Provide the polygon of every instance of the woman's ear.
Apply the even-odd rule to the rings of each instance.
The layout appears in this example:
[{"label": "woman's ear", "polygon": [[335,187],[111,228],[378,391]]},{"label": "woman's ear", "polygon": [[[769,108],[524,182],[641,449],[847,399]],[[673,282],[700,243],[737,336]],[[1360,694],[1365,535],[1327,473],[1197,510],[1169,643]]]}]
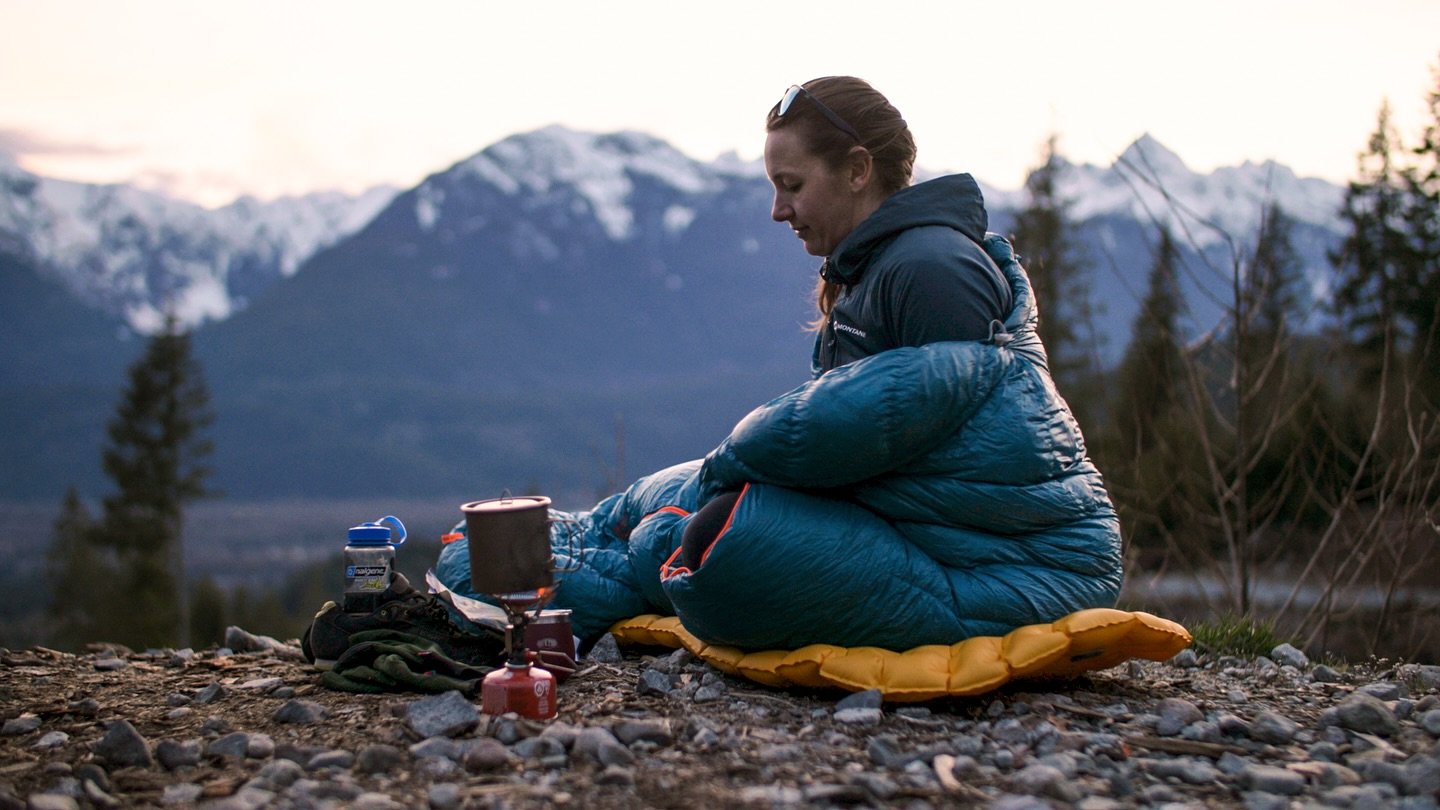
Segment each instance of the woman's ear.
[{"label": "woman's ear", "polygon": [[853,192],[860,192],[868,186],[873,176],[873,156],[863,147],[858,145],[851,148],[847,156],[849,176],[849,184]]}]

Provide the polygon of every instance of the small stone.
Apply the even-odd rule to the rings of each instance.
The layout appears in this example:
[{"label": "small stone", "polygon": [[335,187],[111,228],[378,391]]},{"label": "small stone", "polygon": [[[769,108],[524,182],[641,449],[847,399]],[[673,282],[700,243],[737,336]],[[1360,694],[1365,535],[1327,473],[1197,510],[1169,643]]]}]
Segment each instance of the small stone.
[{"label": "small stone", "polygon": [[1311,676],[1314,681],[1322,683],[1340,683],[1343,679],[1343,675],[1336,670],[1326,665],[1322,664],[1317,666],[1311,671]]},{"label": "small stone", "polygon": [[1298,729],[1298,725],[1292,720],[1272,711],[1263,711],[1250,725],[1250,736],[1259,741],[1276,745],[1285,745],[1292,742]]},{"label": "small stone", "polygon": [[82,764],[75,768],[74,773],[75,777],[83,782],[88,781],[94,783],[104,791],[108,792],[112,790],[111,781],[107,772],[97,764],[92,762]]},{"label": "small stone", "polygon": [[883,704],[883,692],[877,688],[850,694],[837,702],[835,707],[837,711],[855,708],[881,708]]},{"label": "small stone", "polygon": [[595,777],[595,783],[605,785],[629,786],[634,784],[635,778],[633,769],[619,765],[611,765],[605,767],[603,771]]},{"label": "small stone", "polygon": [[166,806],[175,805],[195,805],[203,795],[203,786],[193,783],[179,783],[165,786],[162,793],[161,804]]},{"label": "small stone", "polygon": [[148,767],[154,763],[146,741],[127,720],[121,719],[110,723],[105,734],[94,749],[97,756],[116,767]]},{"label": "small stone", "polygon": [[505,746],[493,738],[484,737],[469,741],[461,757],[461,763],[468,770],[472,772],[484,772],[496,770],[506,765],[509,760],[509,753]]},{"label": "small stone", "polygon": [[1243,772],[1245,768],[1252,764],[1250,761],[1231,752],[1227,751],[1220,756],[1216,761],[1215,765],[1220,772],[1233,777],[1238,775]]},{"label": "small stone", "polygon": [[271,736],[261,733],[254,733],[249,735],[246,751],[247,758],[254,759],[268,759],[274,754],[275,744]]},{"label": "small stone", "polygon": [[195,703],[204,705],[212,703],[225,696],[225,689],[219,683],[212,683],[197,692],[194,698]]},{"label": "small stone", "polygon": [[425,757],[416,759],[415,772],[425,777],[425,781],[430,782],[438,780],[444,780],[461,775],[461,766],[453,760],[441,757]]},{"label": "small stone", "polygon": [[623,663],[624,659],[615,636],[610,633],[606,633],[588,650],[584,658],[588,662],[616,665]]},{"label": "small stone", "polygon": [[[557,739],[566,749],[572,748],[581,728],[559,720],[550,722],[541,732],[541,736]],[[631,741],[621,740],[628,745]],[[612,734],[616,729],[612,727]]]},{"label": "small stone", "polygon": [[303,777],[304,772],[301,766],[288,759],[278,759],[268,763],[257,773],[256,778],[251,782],[258,782],[264,785],[266,790],[278,793],[283,791]]},{"label": "small stone", "polygon": [[239,690],[251,691],[270,692],[284,684],[284,679],[277,677],[269,677],[249,680],[235,687]]},{"label": "small stone", "polygon": [[182,767],[194,766],[199,763],[202,751],[201,742],[195,739],[180,741],[166,739],[160,741],[155,748],[155,757],[165,769],[173,771]]},{"label": "small stone", "polygon": [[205,749],[206,756],[218,758],[243,759],[247,757],[250,734],[237,731],[221,737],[211,742]]},{"label": "small stone", "polygon": [[1298,795],[1304,791],[1306,780],[1303,775],[1283,768],[1265,765],[1250,764],[1239,775],[1239,782],[1247,788],[1265,793],[1291,796]]},{"label": "small stone", "polygon": [[876,725],[881,722],[883,715],[881,708],[869,707],[849,708],[836,711],[834,715],[835,721],[846,724],[855,725]]},{"label": "small stone", "polygon": [[351,807],[355,810],[408,810],[405,806],[384,793],[374,792],[364,792],[354,798]]},{"label": "small stone", "polygon": [[1285,796],[1255,791],[1244,791],[1241,796],[1245,810],[1288,810],[1291,800]]},{"label": "small stone", "polygon": [[1355,758],[1351,760],[1354,764],[1354,770],[1363,782],[1372,783],[1385,783],[1393,786],[1398,790],[1402,788],[1405,782],[1405,769],[1398,763],[1379,760]]},{"label": "small stone", "polygon": [[1407,696],[1407,691],[1402,684],[1394,682],[1376,682],[1360,686],[1355,691],[1359,694],[1369,695],[1383,701],[1395,701]]},{"label": "small stone", "polygon": [[282,704],[272,715],[273,721],[281,723],[291,723],[301,725],[311,725],[322,721],[330,717],[330,712],[326,707],[314,701],[302,699],[291,699]]},{"label": "small stone", "polygon": [[705,685],[707,686],[700,686],[695,692],[692,699],[694,703],[705,703],[717,701],[723,699],[725,695],[723,690],[714,686]]},{"label": "small stone", "polygon": [[359,772],[372,775],[386,773],[397,768],[405,762],[405,752],[394,746],[382,744],[372,744],[366,746],[359,751],[356,758],[355,767]]},{"label": "small stone", "polygon": [[436,736],[457,736],[473,728],[479,723],[480,717],[478,709],[458,691],[452,690],[438,695],[421,699],[409,704],[405,711],[405,722],[421,739]]},{"label": "small stone", "polygon": [[1415,756],[1405,763],[1403,770],[1402,789],[1407,795],[1418,796],[1429,796],[1440,795],[1440,758],[1421,756]]},{"label": "small stone", "polygon": [[1193,649],[1187,649],[1182,650],[1170,659],[1169,663],[1173,666],[1184,668],[1195,668],[1199,666],[1198,656]]},{"label": "small stone", "polygon": [[1223,735],[1236,736],[1250,736],[1252,731],[1251,724],[1238,716],[1227,713],[1217,717],[1216,725],[1218,732]]},{"label": "small stone", "polygon": [[339,769],[343,770],[351,768],[355,761],[355,755],[348,751],[340,749],[324,750],[313,756],[304,766],[307,771],[330,769]]},{"label": "small stone", "polygon": [[1399,668],[1398,675],[1401,679],[1414,685],[1422,692],[1429,692],[1440,691],[1440,665],[1414,664],[1405,664]]},{"label": "small stone", "polygon": [[1399,724],[1394,715],[1382,701],[1370,695],[1357,692],[1344,699],[1336,708],[1336,720],[1339,725],[1350,730],[1383,736],[1391,736],[1399,732]]},{"label": "small stone", "polygon": [[450,810],[461,806],[463,799],[460,786],[454,783],[445,782],[431,785],[427,793],[427,800],[430,807],[436,810]]},{"label": "small stone", "polygon": [[800,789],[778,785],[755,785],[741,788],[737,795],[741,804],[752,805],[778,807],[797,805],[803,801],[803,795]]},{"label": "small stone", "polygon": [[892,735],[882,734],[871,738],[867,746],[867,752],[871,761],[881,767],[898,770],[902,769],[919,757],[902,749],[897,738]]},{"label": "small stone", "polygon": [[1161,700],[1157,708],[1159,719],[1156,724],[1156,733],[1161,736],[1175,736],[1188,724],[1204,720],[1204,715],[1195,704],[1190,701],[1180,698],[1166,698]]},{"label": "small stone", "polygon": [[57,730],[48,732],[42,736],[35,742],[34,747],[43,750],[48,750],[61,747],[70,739],[70,735],[62,731]]},{"label": "small stone", "polygon": [[673,683],[670,675],[657,669],[649,668],[640,673],[637,693],[642,696],[650,695],[661,696],[667,696],[673,688]]},{"label": "small stone", "polygon": [[417,759],[428,757],[439,757],[458,761],[461,746],[452,738],[436,736],[425,739],[410,746],[408,750],[410,755]]},{"label": "small stone", "polygon": [[67,707],[68,712],[84,717],[95,717],[99,715],[100,705],[96,699],[92,698],[83,698],[83,699],[71,702]]},{"label": "small stone", "polygon": [[1201,785],[1211,784],[1219,780],[1222,772],[1208,762],[1191,758],[1178,758],[1170,760],[1150,760],[1145,763],[1145,771],[1160,778],[1174,778],[1190,784]]},{"label": "small stone", "polygon": [[556,738],[542,736],[527,738],[519,741],[511,748],[515,755],[528,760],[543,760],[549,757],[559,756],[563,757],[566,753],[565,745]]},{"label": "small stone", "polygon": [[75,799],[67,795],[48,793],[31,794],[25,806],[30,810],[79,810],[80,805]]},{"label": "small stone", "polygon": [[1059,770],[1047,765],[1037,763],[1029,765],[1013,774],[1010,779],[1010,787],[1019,793],[1032,796],[1046,794],[1050,791],[1051,787],[1064,780],[1064,776]]},{"label": "small stone", "polygon": [[628,748],[620,743],[609,730],[598,727],[587,727],[580,732],[575,741],[573,751],[576,756],[586,757],[604,765],[616,765],[629,766],[634,764],[635,756]]},{"label": "small stone", "polygon": [[1419,716],[1418,722],[1421,727],[1432,736],[1440,737],[1440,709],[1432,709]]},{"label": "small stone", "polygon": [[1289,643],[1283,643],[1272,649],[1269,657],[1282,666],[1292,666],[1299,670],[1303,670],[1309,667],[1310,661],[1304,653]]},{"label": "small stone", "polygon": [[662,720],[622,720],[611,727],[611,732],[623,745],[630,746],[640,741],[649,742],[661,747],[673,746],[674,736],[668,723]]},{"label": "small stone", "polygon": [[123,669],[129,666],[128,660],[113,656],[98,658],[93,663],[94,669],[98,671],[114,671]]},{"label": "small stone", "polygon": [[31,713],[24,713],[16,717],[6,720],[0,730],[0,736],[17,736],[33,732],[40,728],[42,720],[38,715]]},{"label": "small stone", "polygon": [[302,650],[283,643],[271,637],[252,634],[236,626],[231,626],[226,629],[223,644],[235,652],[269,652],[279,657],[299,661],[305,658]]}]

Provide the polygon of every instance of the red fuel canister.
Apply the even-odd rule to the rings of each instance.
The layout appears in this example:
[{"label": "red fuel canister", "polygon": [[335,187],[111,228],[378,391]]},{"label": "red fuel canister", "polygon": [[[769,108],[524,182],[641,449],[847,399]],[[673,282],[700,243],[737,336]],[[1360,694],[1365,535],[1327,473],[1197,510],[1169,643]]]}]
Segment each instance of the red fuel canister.
[{"label": "red fuel canister", "polygon": [[482,701],[481,709],[484,714],[497,715],[514,712],[521,716],[539,720],[549,720],[557,715],[556,682],[554,674],[529,663],[507,663],[504,667],[491,672],[483,678],[481,691]]}]

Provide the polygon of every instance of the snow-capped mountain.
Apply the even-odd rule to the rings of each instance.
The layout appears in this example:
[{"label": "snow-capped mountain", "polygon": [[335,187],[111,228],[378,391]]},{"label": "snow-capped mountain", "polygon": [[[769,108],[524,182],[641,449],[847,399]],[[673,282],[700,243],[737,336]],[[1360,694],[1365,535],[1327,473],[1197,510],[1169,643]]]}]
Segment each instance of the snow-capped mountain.
[{"label": "snow-capped mountain", "polygon": [[[216,486],[236,497],[334,497],[496,493],[527,486],[577,494],[577,503],[628,481],[607,448],[623,442],[623,462],[633,474],[705,454],[749,409],[803,381],[808,375],[815,266],[788,228],[770,221],[771,189],[758,162],[696,161],[651,136],[631,132],[595,134],[552,127],[506,138],[398,193],[354,201],[322,196],[263,204],[245,200],[215,212],[122,186],[97,187],[47,180],[0,166],[0,422],[14,427],[0,433],[0,497],[56,499],[69,482],[93,493],[105,484],[94,460],[116,389],[140,342],[115,340],[117,314],[134,326],[153,327],[167,302],[198,327],[194,338],[215,402]],[[1299,222],[1297,248],[1311,273],[1322,273],[1342,190],[1268,163],[1197,174],[1152,139],[1144,138],[1112,167],[1076,166],[1061,176],[1079,238],[1091,256],[1105,362],[1115,362],[1129,340],[1156,239],[1154,216],[1182,210],[1221,224],[1239,246],[1253,238],[1263,204],[1274,198]],[[1196,273],[1188,295],[1196,334],[1217,323],[1213,274]],[[993,231],[1007,232],[1025,195],[983,185]],[[1204,229],[1191,227],[1184,259],[1207,261]],[[1153,173],[1175,206],[1135,179],[1136,168]]]},{"label": "snow-capped mountain", "polygon": [[[85,304],[124,319],[138,333],[153,332],[172,311],[186,327],[228,318],[319,251],[358,231],[395,198],[396,189],[380,186],[354,198],[332,191],[262,202],[248,197],[214,210],[125,185],[92,185],[39,177],[20,169],[8,155],[0,155],[0,247],[33,259]],[[413,214],[424,232],[433,232],[455,184],[468,178],[498,189],[520,211],[542,211],[560,196],[581,210],[548,213],[569,220],[581,215],[615,242],[637,239],[643,230],[636,221],[635,186],[641,179],[675,189],[683,200],[660,212],[659,230],[673,238],[689,226],[695,211],[682,198],[711,196],[738,182],[766,190],[762,165],[729,157],[706,163],[689,158],[661,140],[635,131],[595,135],[555,126],[509,137],[425,180],[413,193]],[[1343,189],[1324,180],[1297,177],[1289,168],[1271,161],[1219,168],[1206,176],[1190,170],[1178,156],[1147,134],[1133,143],[1111,166],[1072,165],[1061,176],[1059,190],[1076,222],[1118,216],[1149,224],[1162,222],[1203,250],[1228,238],[1243,246],[1253,238],[1264,204],[1277,201],[1293,219],[1326,231],[1336,231]],[[1025,203],[1023,191],[988,187],[981,178],[995,229],[1003,231],[1012,212]],[[530,246],[537,255],[552,255],[558,249],[552,240],[536,238]],[[450,226],[466,232],[486,227],[484,216]]]},{"label": "snow-capped mountain", "polygon": [[0,161],[0,247],[32,261],[91,307],[122,317],[136,332],[149,333],[160,327],[168,311],[187,327],[228,317],[276,280],[294,273],[308,256],[359,229],[394,196],[395,189],[376,188],[354,197],[332,191],[262,202],[246,197],[216,211],[126,185],[96,185],[39,177],[24,170],[8,157]]},{"label": "snow-capped mountain", "polygon": [[1147,134],[1133,142],[1110,167],[1081,164],[1060,175],[1059,194],[1072,201],[1071,216],[1080,221],[1103,216],[1128,216],[1144,223],[1154,222],[1168,224],[1179,238],[1187,238],[1205,248],[1229,238],[1246,244],[1255,233],[1265,205],[1276,202],[1292,219],[1329,231],[1338,231],[1344,189],[1321,179],[1297,177],[1291,169],[1272,161],[1219,168],[1207,176],[1191,170],[1178,155]]}]

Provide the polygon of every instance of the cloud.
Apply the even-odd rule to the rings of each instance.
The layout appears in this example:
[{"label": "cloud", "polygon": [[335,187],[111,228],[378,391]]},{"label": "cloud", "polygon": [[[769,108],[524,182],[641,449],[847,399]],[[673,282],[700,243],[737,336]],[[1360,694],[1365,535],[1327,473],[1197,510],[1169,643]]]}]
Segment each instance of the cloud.
[{"label": "cloud", "polygon": [[0,153],[7,154],[17,159],[28,157],[104,158],[134,154],[137,150],[132,147],[115,147],[56,138],[28,130],[0,127]]}]

